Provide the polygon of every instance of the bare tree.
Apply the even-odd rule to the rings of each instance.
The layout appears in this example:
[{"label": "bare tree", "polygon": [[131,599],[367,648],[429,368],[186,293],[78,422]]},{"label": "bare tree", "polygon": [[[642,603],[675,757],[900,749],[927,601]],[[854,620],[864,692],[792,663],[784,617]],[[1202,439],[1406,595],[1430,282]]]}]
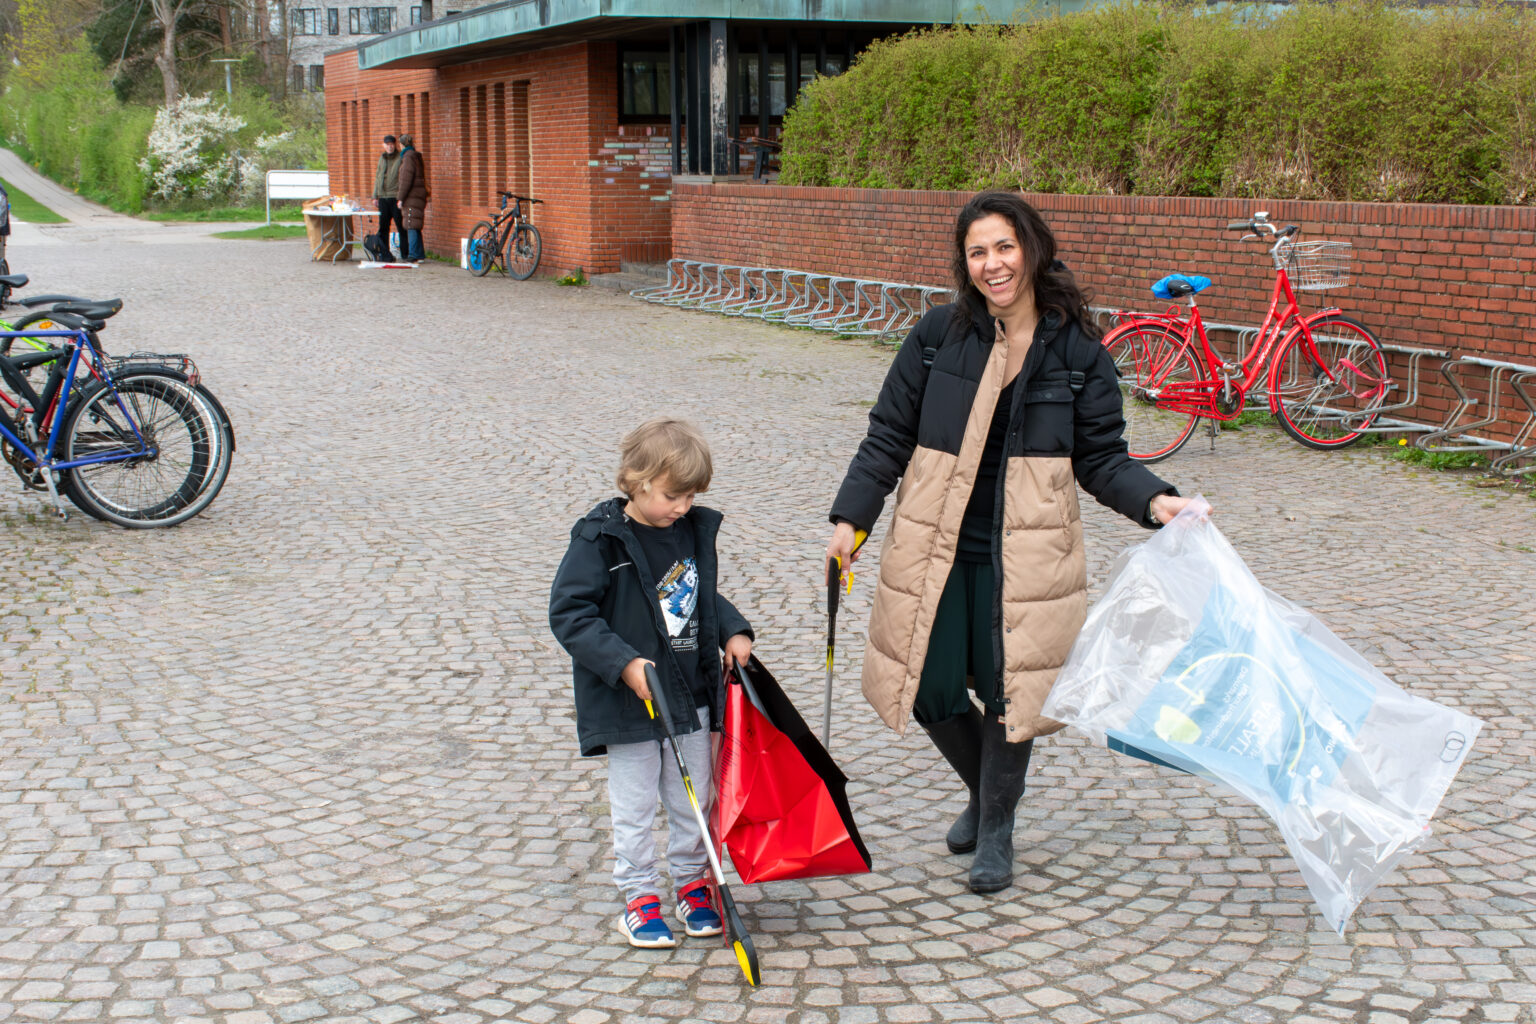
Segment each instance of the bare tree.
[{"label": "bare tree", "polygon": [[174,107],[179,98],[179,84],[176,57],[177,22],[192,0],[148,0],[155,19],[162,28],[162,42],[160,50],[154,59],[163,76],[166,107]]}]

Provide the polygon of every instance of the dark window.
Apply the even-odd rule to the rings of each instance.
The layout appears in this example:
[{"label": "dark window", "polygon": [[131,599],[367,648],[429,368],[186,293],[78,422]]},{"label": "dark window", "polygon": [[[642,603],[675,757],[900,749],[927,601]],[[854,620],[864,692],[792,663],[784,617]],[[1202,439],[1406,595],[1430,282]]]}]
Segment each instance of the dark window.
[{"label": "dark window", "polygon": [[410,25],[420,24],[423,20],[422,13],[423,9],[419,5],[410,7]]},{"label": "dark window", "polygon": [[311,65],[309,68],[309,87],[311,91],[323,91],[324,87],[324,70],[323,65]]},{"label": "dark window", "polygon": [[327,30],[329,35],[335,35],[339,34],[339,9],[335,8],[327,8]]},{"label": "dark window", "polygon": [[305,73],[304,66],[294,65],[291,68],[291,91],[295,93],[304,91]]},{"label": "dark window", "polygon": [[665,116],[669,114],[671,101],[669,55],[664,52],[638,51],[623,51],[621,55],[621,97],[620,114],[647,117]]},{"label": "dark window", "polygon": [[382,34],[392,30],[395,11],[393,7],[352,7],[347,9],[349,14],[349,30],[351,34]]},{"label": "dark window", "polygon": [[291,18],[294,35],[320,35],[320,11],[317,7],[308,9],[299,9],[291,11]]},{"label": "dark window", "polygon": [[[758,95],[759,86],[758,71],[759,57],[755,54],[743,54],[738,57],[738,116],[757,117],[761,111],[761,101]],[[772,117],[782,116],[785,110],[786,72],[785,55],[771,52],[768,56],[768,93],[769,99],[768,114]]]}]

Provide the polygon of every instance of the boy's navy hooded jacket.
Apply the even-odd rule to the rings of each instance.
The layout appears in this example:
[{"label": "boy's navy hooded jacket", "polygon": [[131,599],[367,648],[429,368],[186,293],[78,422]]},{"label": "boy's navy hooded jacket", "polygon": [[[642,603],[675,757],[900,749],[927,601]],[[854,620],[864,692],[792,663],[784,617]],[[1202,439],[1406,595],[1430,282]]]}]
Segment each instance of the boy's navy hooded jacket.
[{"label": "boy's navy hooded jacket", "polygon": [[[665,732],[621,678],[622,669],[637,656],[653,662],[669,698],[677,734],[699,729],[690,689],[673,654],[656,589],[656,582],[623,510],[628,501],[621,497],[602,502],[573,526],[570,545],[557,572],[551,591],[549,622],[554,635],[573,658],[577,729],[581,755],[604,755],[607,746],[664,739]],[[716,541],[722,517],[717,511],[695,505],[686,516],[693,526],[699,582],[698,606],[700,666],[715,665],[724,641],[737,634],[753,635],[748,623],[731,603],[718,594]],[[719,729],[723,716],[723,682],[717,671],[709,696],[711,728]]]}]

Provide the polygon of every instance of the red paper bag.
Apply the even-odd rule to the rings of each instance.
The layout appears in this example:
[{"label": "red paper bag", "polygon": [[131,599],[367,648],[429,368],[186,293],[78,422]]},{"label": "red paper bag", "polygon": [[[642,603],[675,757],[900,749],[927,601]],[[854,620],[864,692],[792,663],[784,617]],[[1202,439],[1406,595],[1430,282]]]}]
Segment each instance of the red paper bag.
[{"label": "red paper bag", "polygon": [[745,883],[785,879],[862,873],[871,870],[870,856],[859,835],[846,797],[846,778],[771,676],[754,656],[743,681],[728,673],[723,739],[717,767],[714,832],[729,852],[738,874]]}]

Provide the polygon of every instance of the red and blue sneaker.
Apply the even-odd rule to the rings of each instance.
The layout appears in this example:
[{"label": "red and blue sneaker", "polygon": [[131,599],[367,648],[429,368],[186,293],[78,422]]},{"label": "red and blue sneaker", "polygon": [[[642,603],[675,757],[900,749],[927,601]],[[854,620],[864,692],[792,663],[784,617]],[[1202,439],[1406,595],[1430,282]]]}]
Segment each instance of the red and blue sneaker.
[{"label": "red and blue sneaker", "polygon": [[690,937],[703,937],[720,935],[722,931],[722,920],[713,903],[707,882],[701,879],[678,891],[677,917],[684,925],[686,935]]},{"label": "red and blue sneaker", "polygon": [[617,925],[618,930],[625,935],[631,945],[640,948],[671,948],[677,945],[676,939],[663,918],[659,898],[654,895],[643,895],[629,902]]}]

